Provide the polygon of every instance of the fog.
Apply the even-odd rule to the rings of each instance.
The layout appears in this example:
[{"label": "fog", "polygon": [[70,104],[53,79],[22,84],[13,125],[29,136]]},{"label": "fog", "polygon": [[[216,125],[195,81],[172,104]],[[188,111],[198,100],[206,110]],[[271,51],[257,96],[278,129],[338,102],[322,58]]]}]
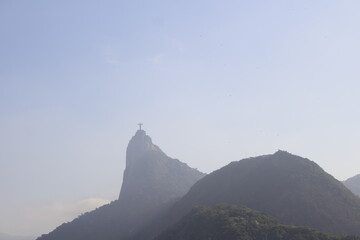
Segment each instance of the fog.
[{"label": "fog", "polygon": [[85,212],[117,199],[122,182],[127,144],[138,128],[137,123],[142,122],[147,133],[170,157],[177,158],[202,172],[209,173],[233,161],[248,157],[273,153],[280,149],[311,159],[340,181],[360,173],[360,127],[359,89],[360,24],[359,1],[247,1],[182,1],[177,3],[162,1],[73,1],[68,3],[41,0],[31,1],[15,1],[5,0],[0,2],[0,189],[2,197],[0,208],[0,233],[37,236]]}]

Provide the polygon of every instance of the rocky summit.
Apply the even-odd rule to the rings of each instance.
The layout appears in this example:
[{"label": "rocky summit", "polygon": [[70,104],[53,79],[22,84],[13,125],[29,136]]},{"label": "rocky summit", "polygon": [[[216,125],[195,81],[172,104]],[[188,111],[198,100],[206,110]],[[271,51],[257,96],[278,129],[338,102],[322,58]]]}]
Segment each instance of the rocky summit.
[{"label": "rocky summit", "polygon": [[151,139],[144,130],[138,130],[135,135],[130,141],[127,148],[126,157],[126,168],[124,174],[123,184],[120,192],[119,201],[125,204],[130,205],[142,206],[143,210],[161,205],[171,200],[177,199],[183,196],[197,180],[204,176],[204,174],[175,159],[168,157],[159,147],[152,143]]}]

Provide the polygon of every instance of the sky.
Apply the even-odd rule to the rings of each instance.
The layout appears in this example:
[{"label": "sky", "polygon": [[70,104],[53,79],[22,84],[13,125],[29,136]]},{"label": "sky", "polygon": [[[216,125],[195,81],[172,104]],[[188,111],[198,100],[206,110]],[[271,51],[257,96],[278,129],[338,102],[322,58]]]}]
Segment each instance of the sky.
[{"label": "sky", "polygon": [[248,157],[274,153],[279,149],[311,159],[336,178],[343,180],[360,173],[360,69],[358,65],[360,58],[360,2],[356,0],[311,0],[237,1],[233,0],[165,1],[143,1],[75,0],[71,1],[23,0],[0,0],[0,190],[1,194],[0,215],[0,233],[35,236],[45,233],[81,214],[118,198],[125,166],[125,153],[128,142],[138,128],[137,123],[142,122],[144,130],[166,154],[204,172],[209,173],[233,161]]}]

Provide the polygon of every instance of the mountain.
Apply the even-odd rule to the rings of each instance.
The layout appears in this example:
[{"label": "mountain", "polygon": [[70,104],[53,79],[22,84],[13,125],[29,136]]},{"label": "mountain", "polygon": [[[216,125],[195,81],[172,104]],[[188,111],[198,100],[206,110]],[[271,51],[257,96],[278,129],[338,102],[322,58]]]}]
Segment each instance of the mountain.
[{"label": "mountain", "polygon": [[136,233],[140,229],[168,209],[173,203],[184,195],[194,183],[204,176],[204,174],[175,159],[169,157],[157,146],[153,144],[151,138],[147,135],[145,131],[140,129],[136,133],[129,142],[126,154],[126,168],[124,172],[123,182],[120,194],[119,199],[107,205],[101,207],[93,211],[80,216],[69,223],[65,223],[49,233],[38,238],[38,240],[100,240],[125,239],[129,238]]},{"label": "mountain", "polygon": [[276,218],[282,224],[311,227],[321,231],[335,234],[360,235],[360,199],[354,195],[340,182],[328,174],[315,163],[307,159],[283,151],[279,151],[274,154],[251,158],[232,163],[206,176],[197,182],[183,198],[173,206],[169,212],[160,219],[161,223],[157,223],[152,226],[149,236],[154,236],[176,222],[195,206],[201,205],[210,206],[220,203],[226,203],[245,206],[262,212]]},{"label": "mountain", "polygon": [[[123,183],[118,200],[81,216],[69,223],[65,223],[49,234],[41,236],[38,240],[95,240],[102,239],[113,240],[117,239],[126,240],[147,240],[152,239],[185,216],[197,205],[212,206],[221,203],[226,203],[244,206],[260,211],[277,219],[281,224],[310,227],[328,233],[354,235],[360,235],[360,198],[357,197],[340,182],[327,173],[315,163],[307,159],[280,150],[274,154],[245,159],[230,164],[206,176],[176,159],[169,158],[158,146],[153,144],[150,138],[141,128],[130,141],[126,153],[126,166]],[[319,239],[332,239],[327,235],[322,235],[309,229],[281,226],[277,226],[280,232],[286,231],[284,236],[300,234],[296,239],[301,239],[305,235],[314,233],[316,237],[326,236]]]},{"label": "mountain", "polygon": [[244,239],[251,240],[265,239],[270,240],[298,240],[302,239],[321,240],[360,240],[360,237],[342,236],[329,235],[306,227],[298,227],[283,225],[279,224],[275,219],[259,212],[248,208],[225,204],[221,204],[213,207],[195,207],[190,213],[185,216],[176,224],[154,239],[157,240],[181,240],[185,239],[198,240],[208,239],[215,240],[231,239],[232,240],[240,240]]},{"label": "mountain", "polygon": [[142,208],[152,209],[154,207],[160,206],[170,200],[179,198],[186,194],[192,185],[198,180],[204,176],[204,174],[192,168],[176,159],[169,158],[159,147],[153,144],[151,139],[144,130],[138,130],[135,135],[130,141],[126,153],[126,168],[124,172],[124,179],[119,198],[119,201],[127,205],[131,205]]},{"label": "mountain", "polygon": [[344,185],[349,189],[356,195],[360,197],[360,174],[357,175],[348,179],[343,182]]}]

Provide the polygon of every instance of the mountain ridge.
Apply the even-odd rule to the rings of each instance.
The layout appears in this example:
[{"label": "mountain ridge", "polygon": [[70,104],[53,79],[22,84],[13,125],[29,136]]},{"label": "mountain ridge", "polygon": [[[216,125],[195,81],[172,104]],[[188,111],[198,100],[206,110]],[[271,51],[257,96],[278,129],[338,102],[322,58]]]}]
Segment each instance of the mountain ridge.
[{"label": "mountain ridge", "polygon": [[135,134],[129,142],[126,154],[126,165],[123,182],[118,199],[93,211],[84,214],[70,222],[63,224],[48,234],[43,235],[36,240],[95,240],[104,239],[111,240],[129,238],[150,221],[166,210],[177,200],[184,195],[197,180],[204,176],[204,174],[175,159],[168,157],[159,147],[155,145],[145,131],[140,129]]},{"label": "mountain ridge", "polygon": [[360,235],[360,199],[350,192],[343,184],[327,173],[313,161],[283,151],[279,151],[273,154],[249,158],[234,162],[209,174],[194,184],[186,195],[179,201],[175,205],[164,218],[163,229],[154,230],[153,235],[176,222],[194,207],[199,205],[210,206],[220,203],[226,203],[245,206],[257,210],[274,217],[282,224],[300,226],[308,226],[324,232],[337,234]]},{"label": "mountain ridge", "polygon": [[190,212],[192,208],[199,205],[212,206],[221,203],[240,205],[259,211],[276,218],[281,224],[311,227],[324,232],[339,234],[356,234],[360,236],[360,198],[357,197],[340,182],[326,172],[313,161],[282,151],[272,154],[249,158],[233,162],[207,175],[191,168],[177,159],[170,158],[157,146],[153,142],[143,129],[139,129],[129,142],[126,153],[126,167],[124,173],[124,179],[118,200],[112,202],[59,227],[52,232],[37,239],[40,240],[93,240],[104,239],[141,240],[152,239]]}]

